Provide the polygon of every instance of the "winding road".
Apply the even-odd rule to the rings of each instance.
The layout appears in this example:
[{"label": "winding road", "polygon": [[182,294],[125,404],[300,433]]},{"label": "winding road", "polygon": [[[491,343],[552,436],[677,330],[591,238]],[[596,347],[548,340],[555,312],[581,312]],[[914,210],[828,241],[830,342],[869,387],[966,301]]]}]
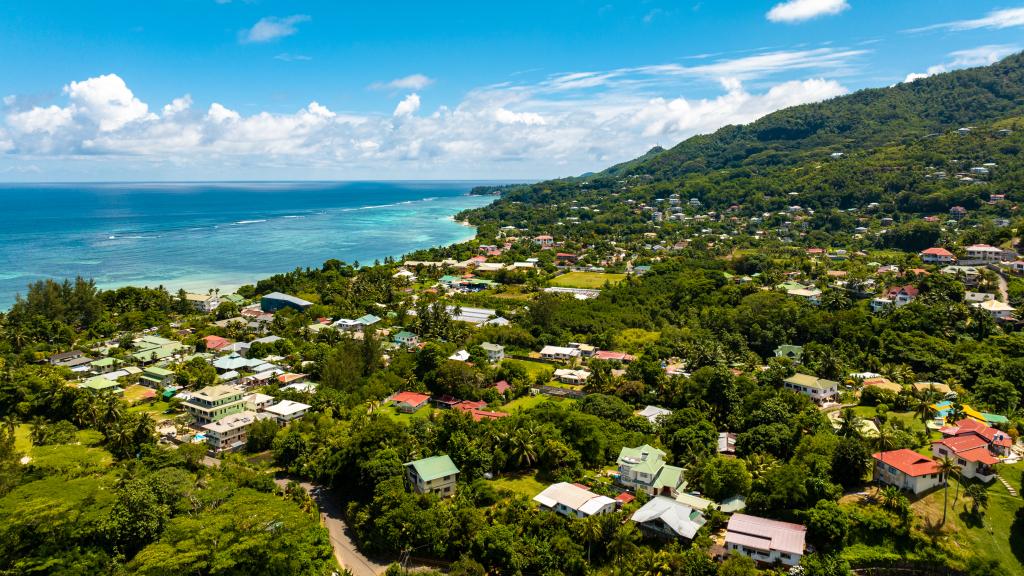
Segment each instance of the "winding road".
[{"label": "winding road", "polygon": [[[360,553],[352,539],[348,534],[347,526],[344,522],[340,505],[337,500],[326,487],[309,482],[303,482],[299,484],[308,492],[319,507],[322,524],[328,529],[329,537],[338,564],[356,576],[377,576],[385,572],[387,565],[370,559]],[[282,488],[286,486],[291,478],[276,478],[275,482]]]}]

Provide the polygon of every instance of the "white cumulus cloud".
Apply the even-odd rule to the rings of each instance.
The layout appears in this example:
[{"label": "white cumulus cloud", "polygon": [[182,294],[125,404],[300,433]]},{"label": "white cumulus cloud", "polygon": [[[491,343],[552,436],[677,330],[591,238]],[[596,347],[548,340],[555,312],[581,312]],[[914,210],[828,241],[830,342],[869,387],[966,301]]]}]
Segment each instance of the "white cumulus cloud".
[{"label": "white cumulus cloud", "polygon": [[419,110],[421,102],[419,95],[413,92],[400,101],[394,110],[393,115],[394,117],[410,116],[414,114]]},{"label": "white cumulus cloud", "polygon": [[[823,52],[768,53],[693,67],[667,64],[581,73],[569,72],[535,82],[507,83],[476,88],[447,104],[425,112],[418,91],[407,92],[392,110],[356,114],[339,112],[316,100],[288,112],[240,113],[233,102],[213,99],[200,103],[187,94],[165,102],[148,104],[139,100],[119,77],[112,74],[71,82],[58,100],[29,107],[15,97],[0,119],[0,170],[29,161],[62,175],[96,174],[97,166],[143,175],[154,169],[181,178],[309,178],[378,178],[385,174],[403,177],[539,177],[578,174],[632,158],[656,144],[671,145],[694,134],[711,132],[724,125],[748,122],[782,107],[829,98],[847,91],[827,74],[848,64],[856,56],[837,49]],[[773,74],[807,72],[804,80],[773,80]],[[695,87],[704,92],[696,98],[687,92]],[[719,82],[708,89],[709,78]]]},{"label": "white cumulus cloud", "polygon": [[950,61],[931,66],[923,73],[910,73],[904,78],[904,83],[913,81],[953,70],[964,68],[989,65],[1021,50],[1019,45],[984,45],[975,48],[956,51],[949,53]]},{"label": "white cumulus cloud", "polygon": [[376,89],[415,90],[421,90],[429,86],[434,83],[435,80],[423,74],[418,73],[394,79],[387,82],[376,82],[369,87]]},{"label": "white cumulus cloud", "polygon": [[765,16],[769,21],[791,23],[801,22],[822,16],[838,14],[850,8],[847,0],[788,0],[775,5]]},{"label": "white cumulus cloud", "polygon": [[310,16],[301,14],[284,17],[264,17],[250,28],[242,31],[239,36],[242,43],[264,43],[293,35],[298,32],[297,25],[311,20]]}]

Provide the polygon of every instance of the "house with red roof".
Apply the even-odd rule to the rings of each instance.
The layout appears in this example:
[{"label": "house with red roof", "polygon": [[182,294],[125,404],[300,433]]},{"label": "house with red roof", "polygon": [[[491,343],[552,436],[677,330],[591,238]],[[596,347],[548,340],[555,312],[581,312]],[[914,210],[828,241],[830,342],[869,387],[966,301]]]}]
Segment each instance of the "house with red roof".
[{"label": "house with red roof", "polygon": [[886,297],[893,302],[896,307],[901,307],[913,301],[918,296],[919,292],[919,289],[910,284],[903,286],[897,286],[890,288],[887,292]]},{"label": "house with red roof", "polygon": [[999,457],[1008,455],[1013,441],[1007,433],[972,419],[966,418],[954,424],[940,429],[943,438],[932,443],[932,455],[954,458],[961,469],[962,476],[988,482],[995,478],[995,466],[999,461]]},{"label": "house with red roof", "polygon": [[232,341],[222,337],[214,335],[208,335],[203,338],[206,349],[210,351],[218,351],[230,345]]},{"label": "house with red roof", "polygon": [[950,264],[955,263],[956,259],[955,255],[947,249],[939,247],[931,247],[919,253],[922,262],[932,264]]},{"label": "house with red roof", "polygon": [[413,413],[427,404],[430,399],[429,395],[420,393],[405,391],[394,393],[390,399],[392,403],[399,412],[408,413]]},{"label": "house with red roof", "polygon": [[915,494],[919,494],[945,484],[945,476],[939,470],[937,461],[906,448],[902,449],[876,453],[871,456],[875,462],[873,473],[873,479],[877,482],[892,485]]},{"label": "house with red roof", "polygon": [[474,421],[478,422],[484,420],[496,420],[510,415],[507,413],[496,411],[491,411],[476,409],[471,409],[469,412]]},{"label": "house with red roof", "polygon": [[501,380],[495,383],[494,383],[493,387],[497,390],[498,394],[503,395],[509,390],[511,389],[511,385],[505,380]]}]

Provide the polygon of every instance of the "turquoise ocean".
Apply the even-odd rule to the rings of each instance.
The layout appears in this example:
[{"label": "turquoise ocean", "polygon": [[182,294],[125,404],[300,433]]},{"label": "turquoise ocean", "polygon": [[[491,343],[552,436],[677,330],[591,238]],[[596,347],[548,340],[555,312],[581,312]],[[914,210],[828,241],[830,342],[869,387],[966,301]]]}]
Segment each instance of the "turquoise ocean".
[{"label": "turquoise ocean", "polygon": [[469,190],[483,182],[395,182],[119,183],[101,184],[0,184],[0,197],[6,214],[0,229],[0,308],[7,309],[30,282],[45,278],[93,278],[102,289],[130,285],[207,291],[210,287],[228,291],[273,274],[301,267],[317,267],[329,258],[366,263],[418,249],[464,241],[474,237],[475,230],[452,220],[458,211],[487,204],[495,198],[468,195]]}]

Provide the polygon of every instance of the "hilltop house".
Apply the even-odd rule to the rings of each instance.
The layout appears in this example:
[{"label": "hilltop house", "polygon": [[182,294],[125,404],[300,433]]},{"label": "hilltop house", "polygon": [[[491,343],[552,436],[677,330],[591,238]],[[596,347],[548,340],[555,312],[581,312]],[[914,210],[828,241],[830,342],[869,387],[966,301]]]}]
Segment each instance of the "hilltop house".
[{"label": "hilltop house", "polygon": [[937,247],[931,247],[919,253],[922,262],[929,264],[952,264],[956,262],[956,258],[954,254],[945,248]]},{"label": "hilltop house", "polygon": [[774,357],[786,358],[797,364],[801,362],[803,352],[803,348],[801,346],[786,344],[778,346],[774,351]]},{"label": "hilltop house", "polygon": [[245,391],[239,387],[228,385],[216,385],[204,388],[194,393],[183,405],[186,411],[195,418],[197,424],[201,425],[216,421],[226,416],[240,412],[244,409],[244,401]]},{"label": "hilltop house", "polygon": [[618,472],[618,482],[625,487],[645,492],[651,495],[662,495],[675,497],[683,483],[683,469],[667,464],[664,459],[666,455],[664,451],[648,445],[643,445],[635,448],[623,447],[617,460]]},{"label": "hilltop house", "polygon": [[919,289],[909,284],[908,285],[891,287],[885,296],[897,307],[901,307],[910,303],[919,295]]},{"label": "hilltop house", "polygon": [[547,360],[563,361],[566,362],[579,358],[581,352],[578,348],[547,345],[543,347],[540,353],[541,358]]},{"label": "hilltop house", "polygon": [[633,522],[637,523],[643,533],[663,539],[679,539],[692,540],[698,531],[706,522],[703,513],[673,499],[662,496],[656,496],[641,507],[630,518]]},{"label": "hilltop house", "polygon": [[139,381],[140,384],[156,389],[161,389],[174,383],[175,375],[173,371],[154,366],[151,366],[144,369]]},{"label": "hilltop house", "polygon": [[237,450],[243,447],[247,440],[247,430],[257,419],[257,413],[248,410],[223,417],[217,421],[203,425],[202,429],[212,452],[218,453]]},{"label": "hilltop house", "polygon": [[990,245],[984,244],[976,244],[965,247],[965,260],[972,264],[978,264],[997,263],[1006,260],[1012,260],[1016,259],[1016,255]]},{"label": "hilltop house", "polygon": [[797,373],[784,380],[784,387],[806,395],[819,404],[826,402],[833,401],[838,398],[838,382],[820,378],[810,375]]},{"label": "hilltop house", "polygon": [[671,415],[673,412],[670,410],[655,406],[649,405],[643,409],[634,413],[637,415],[645,418],[653,424],[657,424],[660,418]]},{"label": "hilltop house", "polygon": [[937,457],[953,457],[961,468],[961,476],[989,482],[995,478],[994,466],[999,462],[999,456],[1008,455],[1013,442],[1008,434],[971,419],[964,419],[953,425],[940,428],[943,438],[932,443],[932,453]]},{"label": "hilltop house", "polygon": [[411,332],[403,330],[394,335],[392,339],[394,343],[402,346],[411,347],[417,346],[419,343],[419,339],[417,335]]},{"label": "hilltop house", "polygon": [[501,362],[504,358],[504,346],[487,342],[483,342],[480,346],[484,351],[486,353],[488,362],[493,364]]},{"label": "hilltop house", "polygon": [[727,551],[741,554],[764,564],[773,564],[778,562],[788,566],[794,566],[799,564],[805,549],[806,526],[784,522],[738,513],[731,516],[727,526],[725,545]]},{"label": "hilltop house", "polygon": [[887,484],[917,494],[930,490],[945,483],[945,476],[939,472],[938,463],[934,460],[908,449],[901,449],[884,452],[879,452],[872,455],[875,463],[873,470],[873,478],[875,482]]},{"label": "hilltop house", "polygon": [[305,415],[312,406],[306,404],[289,400],[283,400],[275,404],[265,408],[265,412],[274,416],[280,425],[284,425]]},{"label": "hilltop house", "polygon": [[572,518],[580,518],[611,513],[616,509],[618,503],[614,499],[594,493],[581,485],[562,482],[550,486],[532,499],[542,506],[559,514]]},{"label": "hilltop house", "polygon": [[997,300],[989,300],[982,302],[977,302],[970,304],[989,313],[995,320],[1005,319],[1011,317],[1015,311],[1015,308],[1004,302]]},{"label": "hilltop house", "polygon": [[459,471],[448,455],[439,455],[406,463],[406,477],[413,489],[422,494],[432,493],[441,496],[454,496]]}]

